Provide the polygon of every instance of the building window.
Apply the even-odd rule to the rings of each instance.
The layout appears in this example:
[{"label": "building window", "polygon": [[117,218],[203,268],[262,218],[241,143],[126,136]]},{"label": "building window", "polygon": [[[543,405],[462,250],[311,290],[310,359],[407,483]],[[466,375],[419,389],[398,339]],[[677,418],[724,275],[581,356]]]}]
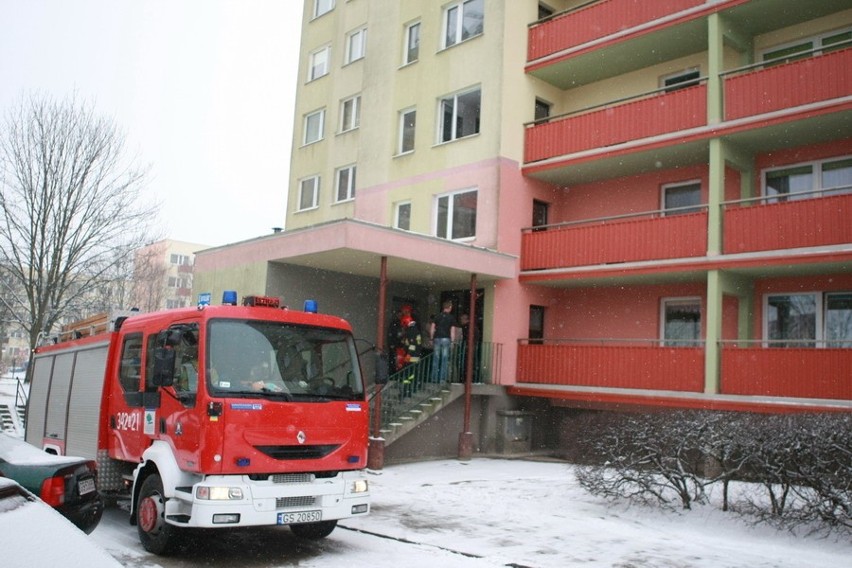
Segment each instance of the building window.
[{"label": "building window", "polygon": [[480,88],[448,96],[440,100],[440,123],[439,142],[447,142],[479,133],[480,129],[481,95]]},{"label": "building window", "polygon": [[762,52],[761,57],[764,62],[782,63],[828,52],[840,48],[847,47],[842,42],[852,39],[852,28],[845,28],[840,30],[836,30],[770,48]]},{"label": "building window", "polygon": [[664,346],[696,346],[700,344],[701,330],[701,302],[699,298],[662,299],[662,337]]},{"label": "building window", "polygon": [[310,54],[310,60],[307,81],[310,82],[315,80],[328,74],[329,70],[330,54],[331,47],[326,46]]},{"label": "building window", "polygon": [[192,287],[188,279],[180,277],[169,277],[167,286],[170,288],[187,288]]},{"label": "building window", "polygon": [[175,265],[190,265],[190,258],[188,255],[178,254],[170,254],[170,264]]},{"label": "building window", "polygon": [[403,202],[396,205],[395,212],[394,227],[401,230],[410,231],[411,211],[411,202]]},{"label": "building window", "polygon": [[299,198],[297,211],[303,211],[315,208],[318,206],[318,198],[320,186],[320,176],[311,176],[300,181],[299,188]]},{"label": "building window", "polygon": [[537,122],[543,122],[550,117],[551,113],[552,105],[542,99],[536,98],[535,101],[534,120]]},{"label": "building window", "polygon": [[804,293],[767,295],[764,313],[765,335],[771,347],[813,347],[848,348],[852,347],[852,292]]},{"label": "building window", "polygon": [[416,110],[412,109],[400,111],[399,120],[399,134],[398,153],[403,154],[414,151],[416,120]]},{"label": "building window", "polygon": [[827,294],[826,299],[825,322],[825,332],[826,346],[832,348],[852,348],[852,292],[848,293],[835,293]]},{"label": "building window", "polygon": [[466,0],[453,3],[444,8],[444,48],[449,47],[483,33],[484,23],[483,0]]},{"label": "building window", "polygon": [[777,199],[769,202],[804,199],[826,195],[834,195],[852,192],[852,158],[841,158],[793,165],[765,171],[763,175],[763,195],[768,197],[775,196],[781,196]]},{"label": "building window", "polygon": [[451,194],[441,196],[437,198],[436,237],[454,240],[472,238],[476,235],[476,218],[478,190],[467,190]]},{"label": "building window", "polygon": [[544,4],[539,3],[538,8],[538,19],[541,20],[550,17],[555,13],[554,9]]},{"label": "building window", "polygon": [[336,172],[336,202],[341,202],[354,199],[355,194],[356,172],[356,165],[352,165],[340,168]]},{"label": "building window", "polygon": [[325,14],[329,12],[334,8],[335,4],[335,0],[314,0],[314,7],[313,18],[316,18]]},{"label": "building window", "polygon": [[698,68],[693,68],[670,75],[665,76],[660,78],[660,87],[665,89],[666,93],[698,84],[700,77],[700,72]]},{"label": "building window", "polygon": [[345,64],[348,64],[363,58],[365,56],[367,29],[364,27],[349,33],[347,37]]},{"label": "building window", "polygon": [[403,62],[404,65],[410,64],[419,60],[420,32],[421,26],[420,21],[407,25],[405,32],[405,44]]},{"label": "building window", "polygon": [[666,215],[673,215],[698,212],[701,211],[701,184],[699,180],[691,182],[663,185],[662,190],[663,209]]},{"label": "building window", "polygon": [[528,336],[530,344],[539,344],[543,343],[544,335],[545,306],[530,305],[529,310],[529,321]]},{"label": "building window", "polygon": [[361,98],[359,94],[355,96],[341,101],[340,122],[340,132],[346,132],[358,128],[360,125],[360,104]]},{"label": "building window", "polygon": [[533,200],[532,219],[532,226],[540,228],[548,225],[549,213],[549,203],[538,200]]},{"label": "building window", "polygon": [[812,293],[802,294],[774,295],[767,296],[765,313],[766,327],[766,337],[770,342],[770,346],[777,347],[813,347],[817,338],[817,310],[818,295]]},{"label": "building window", "polygon": [[323,138],[324,118],[325,110],[324,109],[305,115],[303,144],[306,145],[319,141]]}]

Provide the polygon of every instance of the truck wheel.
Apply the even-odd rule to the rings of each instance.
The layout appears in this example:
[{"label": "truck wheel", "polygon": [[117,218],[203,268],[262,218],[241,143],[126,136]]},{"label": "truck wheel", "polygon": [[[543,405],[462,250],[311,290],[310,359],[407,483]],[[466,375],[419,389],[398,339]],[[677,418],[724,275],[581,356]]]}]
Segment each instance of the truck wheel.
[{"label": "truck wheel", "polygon": [[314,540],[325,538],[333,531],[337,524],[337,520],[336,520],[299,524],[290,525],[290,529],[297,537],[305,539]]},{"label": "truck wheel", "polygon": [[165,522],[165,505],[166,499],[163,494],[163,487],[160,475],[152,474],[145,479],[141,487],[136,508],[136,521],[140,541],[148,552],[159,555],[167,555],[174,550],[177,543],[179,529]]}]

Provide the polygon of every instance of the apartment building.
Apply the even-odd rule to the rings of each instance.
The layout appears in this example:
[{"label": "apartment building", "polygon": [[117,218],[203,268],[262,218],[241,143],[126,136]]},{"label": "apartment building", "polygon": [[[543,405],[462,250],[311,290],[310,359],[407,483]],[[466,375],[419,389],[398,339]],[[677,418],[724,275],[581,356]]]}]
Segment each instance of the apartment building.
[{"label": "apartment building", "polygon": [[192,306],[197,302],[192,294],[195,253],[209,246],[196,243],[166,239],[148,245],[136,251],[134,257],[132,304],[144,312]]},{"label": "apartment building", "polygon": [[597,1],[477,0],[305,0],[285,231],[198,254],[195,290],[218,294],[235,282],[246,292],[279,295],[293,306],[312,296],[328,311],[351,319],[358,335],[377,343],[400,304],[411,303],[424,322],[448,298],[456,301],[456,312],[474,311],[480,340],[490,348],[483,381],[499,386],[513,398],[483,403],[477,416],[486,417],[508,404],[550,409],[655,406],[761,411],[852,410],[852,2],[845,0],[601,0]]}]

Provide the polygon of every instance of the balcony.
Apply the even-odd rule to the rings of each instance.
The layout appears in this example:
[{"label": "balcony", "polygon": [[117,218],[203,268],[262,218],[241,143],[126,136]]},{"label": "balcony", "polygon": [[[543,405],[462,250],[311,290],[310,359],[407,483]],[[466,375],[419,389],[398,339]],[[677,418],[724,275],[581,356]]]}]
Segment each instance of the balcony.
[{"label": "balcony", "polygon": [[540,344],[521,343],[518,348],[517,383],[525,383],[570,386],[675,391],[699,393],[704,391],[704,350],[699,347],[664,347],[655,342],[618,342],[606,339],[597,343],[553,340]]},{"label": "balcony", "polygon": [[699,5],[705,4],[705,0],[603,0],[584,4],[577,8],[557,14],[546,20],[531,25],[528,34],[528,61],[535,61],[607,36],[636,27]]},{"label": "balcony", "polygon": [[524,230],[522,237],[521,270],[535,270],[694,257],[703,257],[707,249],[707,212],[701,212],[662,216],[662,212],[651,212],[642,214],[553,225],[543,230],[539,227]]},{"label": "balcony", "polygon": [[841,98],[852,95],[852,74],[845,71],[852,68],[852,47],[768,67],[761,63],[730,71],[724,74],[725,120],[729,121]]},{"label": "balcony", "polygon": [[[852,243],[852,193],[771,203],[762,203],[780,198],[775,197],[724,203],[724,253],[729,254],[845,244]],[[817,192],[796,195],[808,197]],[[841,191],[850,192],[851,188],[842,188]]]},{"label": "balcony", "polygon": [[722,350],[721,377],[721,393],[733,395],[828,399],[852,401],[852,348],[775,348],[759,346],[741,347],[725,345]]},{"label": "balcony", "polygon": [[[520,343],[518,353],[517,384],[577,387],[607,389],[634,389],[644,391],[666,391],[676,393],[704,393],[704,347],[666,347],[650,341],[644,343],[608,340],[592,341],[546,341],[540,344]],[[756,344],[747,348],[727,343],[722,346],[720,388],[719,394],[767,399],[812,399],[852,401],[852,348],[774,348]],[[747,404],[759,404],[758,400],[750,399]]]},{"label": "balcony", "polygon": [[706,85],[700,84],[669,92],[663,89],[556,117],[552,117],[548,121],[529,124],[525,131],[525,163],[536,162],[592,149],[601,148],[669,133],[677,132],[706,125]]}]

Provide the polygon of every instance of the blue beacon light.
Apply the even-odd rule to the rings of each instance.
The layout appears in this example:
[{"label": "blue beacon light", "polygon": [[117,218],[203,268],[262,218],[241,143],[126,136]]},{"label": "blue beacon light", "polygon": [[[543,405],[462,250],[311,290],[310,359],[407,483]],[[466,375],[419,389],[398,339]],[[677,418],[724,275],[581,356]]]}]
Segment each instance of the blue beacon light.
[{"label": "blue beacon light", "polygon": [[310,313],[318,313],[318,305],[316,300],[306,300],[304,303],[304,311]]},{"label": "blue beacon light", "polygon": [[223,305],[230,305],[237,306],[237,292],[233,290],[227,290],[223,292],[223,299],[222,301]]}]

